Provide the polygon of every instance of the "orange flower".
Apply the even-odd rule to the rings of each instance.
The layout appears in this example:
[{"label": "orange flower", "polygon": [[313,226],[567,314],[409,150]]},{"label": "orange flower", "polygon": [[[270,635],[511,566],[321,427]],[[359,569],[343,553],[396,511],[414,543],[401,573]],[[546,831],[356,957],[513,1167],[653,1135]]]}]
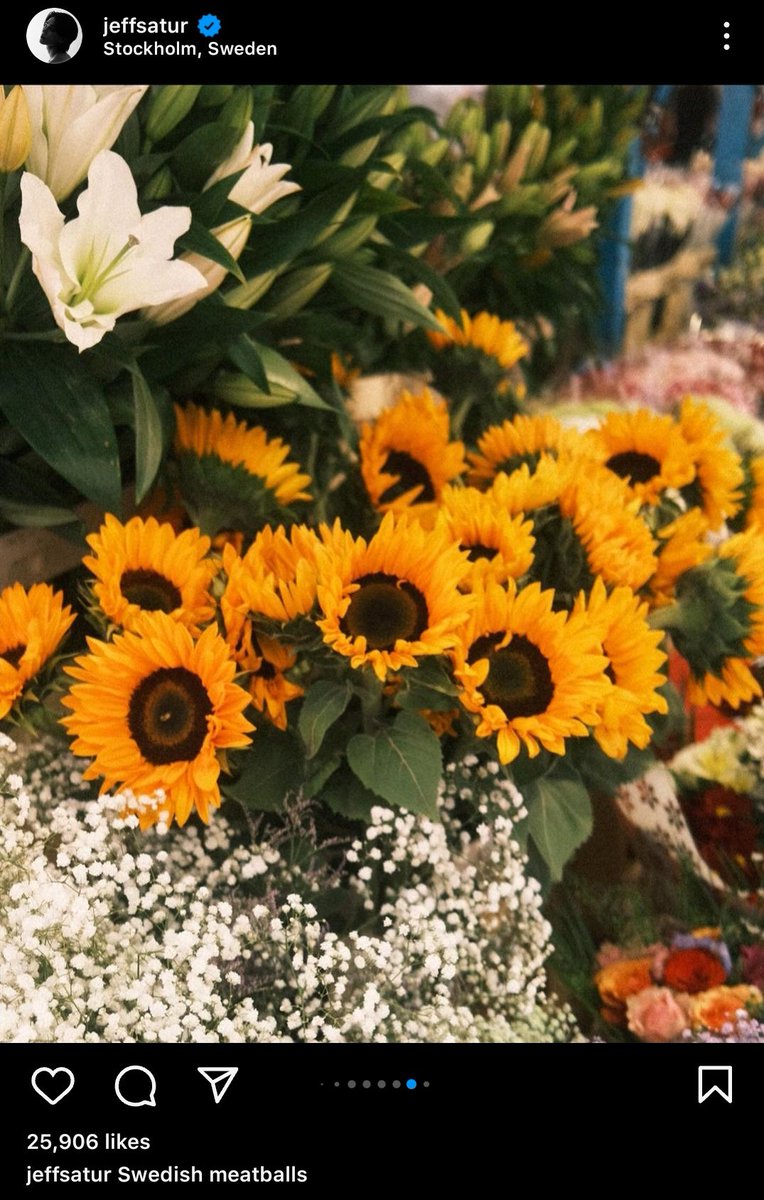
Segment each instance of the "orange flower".
[{"label": "orange flower", "polygon": [[758,987],[742,984],[735,986],[719,986],[703,992],[693,998],[690,1009],[690,1017],[695,1028],[704,1028],[720,1033],[726,1025],[734,1025],[738,1011],[746,1010],[749,1005],[761,1004],[764,998]]},{"label": "orange flower", "polygon": [[603,1002],[607,1009],[622,1014],[628,998],[653,985],[651,972],[652,956],[642,956],[636,958],[620,959],[609,964],[596,973],[595,982]]}]

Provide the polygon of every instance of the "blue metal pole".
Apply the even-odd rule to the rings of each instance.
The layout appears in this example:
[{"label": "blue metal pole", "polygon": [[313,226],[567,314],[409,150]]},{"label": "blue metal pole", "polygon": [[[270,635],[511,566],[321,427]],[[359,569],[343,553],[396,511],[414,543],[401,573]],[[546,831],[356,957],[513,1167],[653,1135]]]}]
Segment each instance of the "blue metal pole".
[{"label": "blue metal pole", "polygon": [[[747,152],[749,142],[751,116],[755,93],[755,87],[751,85],[725,85],[722,90],[722,96],[718,119],[714,169],[714,182],[718,187],[732,189],[739,194],[742,181],[742,164]],[[728,265],[734,253],[735,237],[739,210],[736,205],[717,236],[720,264]]]},{"label": "blue metal pole", "polygon": [[[630,268],[631,248],[629,242],[632,211],[632,198],[628,196],[620,200],[610,218],[600,251],[599,273],[604,305],[598,324],[598,341],[600,352],[609,357],[617,353],[621,346],[626,323],[625,302],[625,290]],[[643,165],[636,141],[631,148],[628,165],[630,176],[642,175]]]}]

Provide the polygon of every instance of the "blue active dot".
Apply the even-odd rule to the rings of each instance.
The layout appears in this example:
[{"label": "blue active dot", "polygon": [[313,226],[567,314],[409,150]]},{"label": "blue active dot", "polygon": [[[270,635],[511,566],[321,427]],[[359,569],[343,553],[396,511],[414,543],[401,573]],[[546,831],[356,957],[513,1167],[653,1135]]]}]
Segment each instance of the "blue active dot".
[{"label": "blue active dot", "polygon": [[198,29],[201,34],[206,37],[211,38],[215,36],[220,32],[221,26],[221,21],[215,14],[206,14],[198,19]]},{"label": "blue active dot", "polygon": [[411,1078],[406,1081],[406,1087],[411,1090],[415,1089],[417,1086],[417,1080]]}]

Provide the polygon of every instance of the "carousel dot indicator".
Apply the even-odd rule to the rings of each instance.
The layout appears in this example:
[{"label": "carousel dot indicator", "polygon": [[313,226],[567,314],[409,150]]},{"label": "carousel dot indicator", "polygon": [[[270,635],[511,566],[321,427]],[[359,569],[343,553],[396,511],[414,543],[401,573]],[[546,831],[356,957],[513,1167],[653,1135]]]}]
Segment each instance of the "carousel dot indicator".
[{"label": "carousel dot indicator", "polygon": [[384,1080],[379,1080],[378,1083],[378,1088],[383,1089],[386,1087],[386,1081]]},{"label": "carousel dot indicator", "polygon": [[363,1087],[367,1089],[371,1087],[371,1081],[367,1080],[363,1080]]},{"label": "carousel dot indicator", "polygon": [[348,1088],[352,1089],[356,1087],[356,1081],[354,1080],[349,1080],[347,1084]]},{"label": "carousel dot indicator", "polygon": [[394,1080],[392,1083],[392,1087],[398,1089],[401,1085],[399,1080]]},{"label": "carousel dot indicator", "polygon": [[414,1090],[417,1086],[417,1080],[411,1078],[406,1081],[406,1087],[410,1090]]}]

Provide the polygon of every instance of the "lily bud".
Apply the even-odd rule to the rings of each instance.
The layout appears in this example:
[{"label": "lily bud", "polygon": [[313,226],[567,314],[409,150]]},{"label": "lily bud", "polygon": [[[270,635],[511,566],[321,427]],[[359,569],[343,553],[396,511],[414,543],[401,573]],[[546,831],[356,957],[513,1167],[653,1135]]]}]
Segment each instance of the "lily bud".
[{"label": "lily bud", "polygon": [[7,173],[18,169],[26,159],[31,149],[31,126],[27,102],[21,87],[16,85],[6,97],[0,87],[0,171]]},{"label": "lily bud", "polygon": [[193,106],[201,89],[201,85],[163,85],[152,91],[146,126],[147,137],[154,143],[159,142],[177,126],[189,112]]}]

